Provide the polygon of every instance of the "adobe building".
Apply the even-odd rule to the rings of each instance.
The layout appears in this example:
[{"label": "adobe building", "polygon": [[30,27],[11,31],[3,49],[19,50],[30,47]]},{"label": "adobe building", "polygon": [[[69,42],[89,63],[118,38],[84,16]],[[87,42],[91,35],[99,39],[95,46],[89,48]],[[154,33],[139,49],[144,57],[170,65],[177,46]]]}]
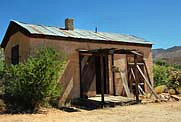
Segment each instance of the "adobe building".
[{"label": "adobe building", "polygon": [[137,37],[132,35],[121,34],[102,32],[83,30],[75,29],[73,19],[65,19],[65,28],[31,24],[24,23],[12,20],[9,25],[6,33],[3,39],[1,46],[4,50],[5,54],[5,62],[9,64],[11,63],[14,64],[25,61],[34,51],[41,47],[45,46],[49,47],[54,48],[65,53],[68,59],[67,61],[66,68],[60,80],[60,81],[64,86],[64,92],[61,98],[61,101],[64,102],[69,99],[82,97],[83,98],[87,98],[95,96],[101,94],[104,101],[104,94],[126,96],[130,97],[136,95],[138,98],[138,94],[142,94],[146,92],[150,92],[153,82],[153,76],[152,49],[152,43],[147,41],[142,38]]}]

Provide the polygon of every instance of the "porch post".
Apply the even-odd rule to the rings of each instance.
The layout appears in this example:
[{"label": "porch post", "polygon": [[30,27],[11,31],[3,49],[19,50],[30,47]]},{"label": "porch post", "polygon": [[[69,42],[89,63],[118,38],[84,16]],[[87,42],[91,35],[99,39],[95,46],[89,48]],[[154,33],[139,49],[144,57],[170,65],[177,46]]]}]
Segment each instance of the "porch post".
[{"label": "porch post", "polygon": [[139,97],[138,84],[139,80],[138,82],[138,76],[137,63],[138,62],[137,55],[135,55],[134,58],[134,67],[135,77],[135,81],[136,95],[136,102],[139,103]]},{"label": "porch post", "polygon": [[82,62],[80,53],[79,51],[79,70],[80,84],[80,98],[83,98],[83,92],[82,85],[82,81],[81,68],[82,68],[81,65],[81,60]]},{"label": "porch post", "polygon": [[151,85],[153,88],[153,85],[151,81],[150,76],[148,70],[148,68],[146,64],[144,58],[143,61],[146,72],[146,74]]},{"label": "porch post", "polygon": [[103,54],[101,52],[100,56],[100,60],[101,74],[101,97],[102,107],[104,107],[104,77],[103,64]]},{"label": "porch post", "polygon": [[[112,71],[112,75],[113,83],[113,95],[115,96],[116,95],[115,84],[115,72]],[[114,66],[114,51],[113,51],[111,56],[112,60],[112,66]]]}]

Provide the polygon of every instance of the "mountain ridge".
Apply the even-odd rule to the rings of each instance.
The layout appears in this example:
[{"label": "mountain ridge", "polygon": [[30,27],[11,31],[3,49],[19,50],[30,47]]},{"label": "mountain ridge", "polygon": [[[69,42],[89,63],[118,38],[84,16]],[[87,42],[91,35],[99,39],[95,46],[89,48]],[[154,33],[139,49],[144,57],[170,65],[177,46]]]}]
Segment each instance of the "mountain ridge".
[{"label": "mountain ridge", "polygon": [[169,64],[174,64],[181,65],[181,46],[175,46],[165,49],[161,48],[155,49],[152,50],[153,54],[153,58],[154,62],[156,60],[163,60],[167,62]]}]

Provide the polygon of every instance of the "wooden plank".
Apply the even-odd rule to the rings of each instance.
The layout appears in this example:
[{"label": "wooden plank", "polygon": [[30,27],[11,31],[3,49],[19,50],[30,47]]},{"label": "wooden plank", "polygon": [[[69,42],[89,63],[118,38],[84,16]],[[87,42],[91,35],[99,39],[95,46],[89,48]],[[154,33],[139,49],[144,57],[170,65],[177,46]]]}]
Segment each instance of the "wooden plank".
[{"label": "wooden plank", "polygon": [[90,53],[80,53],[81,56],[92,56],[94,54]]},{"label": "wooden plank", "polygon": [[143,61],[146,71],[148,79],[150,82],[151,86],[153,86],[152,81],[151,83],[150,77],[148,71],[147,65],[146,64],[144,59]]},{"label": "wooden plank", "polygon": [[149,82],[149,80],[147,79],[139,66],[138,64],[137,66],[136,66],[138,70],[144,79],[146,83],[152,92],[154,96],[158,99],[160,99],[154,90]]},{"label": "wooden plank", "polygon": [[[113,70],[112,73],[113,77],[112,75],[113,81],[113,95],[115,96],[116,95],[116,91],[115,80],[115,72]],[[114,51],[111,57],[112,59],[112,68],[114,65]]]},{"label": "wooden plank", "polygon": [[135,55],[142,56],[144,56],[142,54],[136,51],[129,51]]},{"label": "wooden plank", "polygon": [[119,71],[123,84],[124,89],[128,98],[129,97],[131,96],[130,93],[127,80],[125,74],[126,76],[125,72],[123,72]]},{"label": "wooden plank", "polygon": [[[145,93],[139,84],[138,87],[144,96]],[[134,81],[135,80],[135,76],[132,68],[131,69],[131,73],[133,77]]]},{"label": "wooden plank", "polygon": [[80,53],[79,54],[79,70],[80,84],[80,98],[83,98],[83,94],[82,81],[82,77],[81,72],[82,68],[81,65],[82,59]]},{"label": "wooden plank", "polygon": [[88,60],[89,56],[84,56],[80,55],[82,58],[80,64],[81,62],[81,71],[83,71],[84,67],[86,64]]},{"label": "wooden plank", "polygon": [[131,69],[131,74],[132,74],[134,81],[136,79],[132,68]]},{"label": "wooden plank", "polygon": [[138,87],[140,91],[142,94],[143,95],[145,95],[145,93],[139,84]]},{"label": "wooden plank", "polygon": [[171,95],[171,98],[173,98],[177,101],[181,100],[181,97],[180,97],[176,95]]},{"label": "wooden plank", "polygon": [[137,55],[135,55],[134,58],[134,64],[135,62],[134,68],[135,76],[135,80],[136,86],[135,84],[136,92],[136,102],[139,103],[140,101],[139,102],[139,97],[138,84],[138,75],[137,77],[138,73],[137,68],[136,68],[138,60],[137,57]]},{"label": "wooden plank", "polygon": [[101,74],[101,97],[102,107],[104,107],[104,76],[103,63],[103,55],[100,55],[100,60]]},{"label": "wooden plank", "polygon": [[[137,65],[144,65],[144,63],[137,63]],[[134,65],[134,63],[128,63],[128,65]]]},{"label": "wooden plank", "polygon": [[81,70],[81,93],[82,91],[81,95],[82,93],[81,97],[86,98],[97,94],[95,93],[97,92],[93,91],[94,86],[95,88],[96,82],[96,74],[95,70],[96,72],[95,67],[96,69],[95,64],[95,57],[93,56],[81,56],[81,65],[80,63],[81,67],[80,66]]},{"label": "wooden plank", "polygon": [[130,76],[133,76],[129,73],[131,72],[131,67],[127,64],[129,63],[128,59],[128,55],[126,55],[127,69],[127,74],[128,84],[131,96],[131,97],[135,95],[133,95],[132,82],[133,82],[131,78],[133,78]]},{"label": "wooden plank", "polygon": [[[132,83],[133,85],[132,75],[129,73],[132,71],[128,71],[130,72],[127,74],[129,74],[128,78],[129,88],[130,86],[130,91],[133,97],[133,90],[132,85],[133,87]],[[130,70],[131,70],[131,69],[130,68]]]},{"label": "wooden plank", "polygon": [[106,94],[109,94],[110,90],[109,92],[109,73],[108,60],[108,55],[105,55],[105,70],[106,74],[105,72],[106,76],[105,79],[106,77]]}]

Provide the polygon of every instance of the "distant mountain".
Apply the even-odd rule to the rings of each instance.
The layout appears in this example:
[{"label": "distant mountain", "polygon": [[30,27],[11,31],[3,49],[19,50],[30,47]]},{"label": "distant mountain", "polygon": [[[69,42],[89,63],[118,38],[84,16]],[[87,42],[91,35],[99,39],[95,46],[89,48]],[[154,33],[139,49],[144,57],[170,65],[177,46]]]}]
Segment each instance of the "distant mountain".
[{"label": "distant mountain", "polygon": [[166,49],[158,48],[160,49],[153,49],[153,59],[155,60],[160,59],[164,60],[169,64],[176,64],[181,65],[181,46],[176,46]]}]

